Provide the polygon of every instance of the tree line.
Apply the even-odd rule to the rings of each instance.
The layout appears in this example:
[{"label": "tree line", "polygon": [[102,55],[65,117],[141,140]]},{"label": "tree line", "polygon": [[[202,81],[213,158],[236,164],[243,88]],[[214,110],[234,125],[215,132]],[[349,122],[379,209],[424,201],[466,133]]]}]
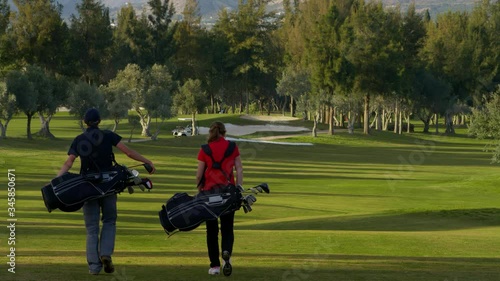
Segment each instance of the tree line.
[{"label": "tree line", "polygon": [[0,0],[0,75],[4,81],[0,94],[0,127],[4,137],[10,119],[18,110],[28,116],[27,135],[31,138],[30,125],[32,116],[38,116],[41,122],[39,134],[51,137],[49,122],[59,106],[67,106],[74,116],[81,119],[84,109],[93,106],[101,110],[118,125],[131,108],[135,111],[144,136],[154,136],[160,132],[150,132],[151,118],[163,119],[179,113],[192,114],[194,123],[196,113],[289,111],[292,116],[300,116],[314,121],[313,136],[320,121],[329,125],[330,135],[338,125],[352,130],[359,125],[367,135],[372,130],[393,130],[397,133],[411,129],[410,119],[417,117],[424,123],[424,131],[428,133],[433,122],[438,130],[439,118],[443,118],[447,133],[454,133],[454,125],[471,122],[474,110],[493,100],[490,95],[499,85],[500,5],[498,1],[483,0],[470,12],[448,12],[431,19],[428,12],[418,13],[413,3],[405,12],[398,7],[384,7],[381,2],[357,0],[284,0],[284,14],[266,10],[268,0],[240,0],[237,11],[220,10],[217,22],[210,28],[202,26],[197,0],[188,0],[182,14],[182,21],[173,21],[175,10],[170,0],[148,0],[148,9],[139,14],[129,5],[123,6],[115,19],[110,19],[109,10],[97,0],[83,0],[77,6],[77,14],[66,21],[61,18],[62,7],[52,0],[14,0],[17,12],[11,11],[6,0]]}]

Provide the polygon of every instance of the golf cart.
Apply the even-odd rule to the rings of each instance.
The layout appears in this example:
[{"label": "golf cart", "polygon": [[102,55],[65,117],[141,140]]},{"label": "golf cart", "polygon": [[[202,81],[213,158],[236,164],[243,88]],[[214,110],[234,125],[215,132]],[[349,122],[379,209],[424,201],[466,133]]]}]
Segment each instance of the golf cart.
[{"label": "golf cart", "polygon": [[177,126],[176,129],[172,130],[173,136],[178,137],[187,136],[191,136],[192,134],[192,129],[190,125],[188,125],[184,127],[182,126]]}]

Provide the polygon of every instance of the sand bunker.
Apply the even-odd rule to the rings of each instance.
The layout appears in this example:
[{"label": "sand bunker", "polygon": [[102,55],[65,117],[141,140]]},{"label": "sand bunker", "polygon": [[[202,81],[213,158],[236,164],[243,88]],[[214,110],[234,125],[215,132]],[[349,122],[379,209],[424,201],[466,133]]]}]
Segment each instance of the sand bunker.
[{"label": "sand bunker", "polygon": [[[245,126],[235,125],[230,123],[226,123],[225,126],[226,126],[227,134],[233,136],[241,136],[251,134],[258,132],[310,132],[309,128],[281,125],[272,124],[260,125],[243,125]],[[266,140],[250,139],[230,138],[226,138],[228,139],[236,141],[260,143],[275,144],[286,145],[305,146],[309,146],[314,144],[308,143],[297,143],[281,142]],[[205,127],[199,127],[199,134],[208,134],[209,128]],[[266,139],[272,139],[272,136],[267,136]],[[286,138],[286,136],[279,136],[279,138]]]},{"label": "sand bunker", "polygon": [[296,117],[282,116],[277,116],[259,115],[242,115],[241,118],[251,120],[263,121],[270,122],[283,122],[290,121],[299,120],[301,119]]},{"label": "sand bunker", "polygon": [[[229,123],[225,123],[226,129],[228,135],[237,136],[241,136],[251,134],[258,132],[309,132],[310,130],[304,127],[300,127],[281,125],[270,124],[262,125],[243,125],[245,126],[236,125]],[[207,127],[199,127],[199,134],[208,134],[209,128]]]},{"label": "sand bunker", "polygon": [[314,144],[310,143],[298,143],[286,142],[270,141],[262,140],[250,139],[246,139],[236,138],[226,137],[227,140],[234,141],[243,142],[258,143],[271,144],[282,145],[301,146],[311,146]]}]

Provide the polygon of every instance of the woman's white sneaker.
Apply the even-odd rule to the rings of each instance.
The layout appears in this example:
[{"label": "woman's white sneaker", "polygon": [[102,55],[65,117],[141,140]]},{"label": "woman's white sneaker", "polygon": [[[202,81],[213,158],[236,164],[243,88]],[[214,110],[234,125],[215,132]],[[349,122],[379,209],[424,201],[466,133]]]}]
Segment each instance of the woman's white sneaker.
[{"label": "woman's white sneaker", "polygon": [[216,275],[220,274],[220,267],[218,266],[214,267],[211,267],[208,272],[208,274],[212,275]]}]

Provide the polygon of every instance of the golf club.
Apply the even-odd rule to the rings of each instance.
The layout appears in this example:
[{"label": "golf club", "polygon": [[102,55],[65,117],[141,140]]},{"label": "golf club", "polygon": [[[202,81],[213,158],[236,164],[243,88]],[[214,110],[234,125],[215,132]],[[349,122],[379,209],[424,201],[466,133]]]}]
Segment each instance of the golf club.
[{"label": "golf club", "polygon": [[142,166],[146,169],[148,173],[151,173],[152,172],[152,168],[151,165],[147,164],[137,164],[139,165],[134,165],[127,168],[132,168]]},{"label": "golf club", "polygon": [[133,194],[134,192],[134,190],[132,186],[129,186],[127,187],[129,194]]},{"label": "golf club", "polygon": [[264,192],[268,194],[269,192],[270,194],[270,190],[267,183],[263,183],[253,187],[242,191],[250,191],[255,194]]}]

